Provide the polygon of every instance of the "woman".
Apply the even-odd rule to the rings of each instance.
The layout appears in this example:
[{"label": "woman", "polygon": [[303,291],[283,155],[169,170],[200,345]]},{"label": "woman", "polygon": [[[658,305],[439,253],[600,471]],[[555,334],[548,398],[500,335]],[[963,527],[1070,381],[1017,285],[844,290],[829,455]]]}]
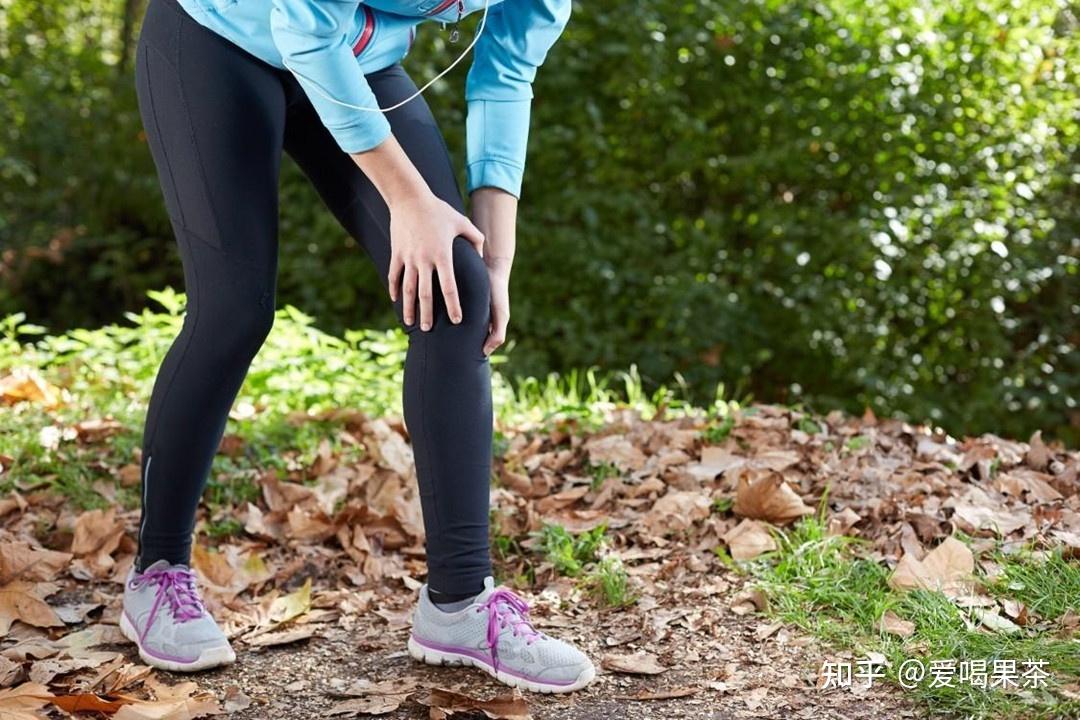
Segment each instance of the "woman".
[{"label": "woman", "polygon": [[[570,0],[467,0],[150,0],[138,47],[136,79],[141,114],[184,266],[188,308],[182,329],[162,364],[151,397],[143,441],[143,485],[138,557],[126,584],[121,627],[150,665],[184,672],[232,662],[236,655],[200,599],[188,560],[196,508],[233,400],[273,321],[277,254],[278,173],[283,149],[302,167],[330,209],[376,264],[409,338],[402,405],[414,449],[427,540],[428,582],[421,590],[408,647],[411,656],[428,663],[475,665],[510,685],[546,692],[566,692],[585,686],[595,676],[592,664],[578,649],[534,630],[525,603],[507,589],[493,587],[488,541],[492,417],[489,354],[503,342],[509,315],[508,287],[535,72],[569,20]],[[466,83],[468,180],[472,211],[467,219],[445,143],[424,101],[400,64],[411,44],[415,26],[428,18],[449,24],[482,7],[484,14]]]}]

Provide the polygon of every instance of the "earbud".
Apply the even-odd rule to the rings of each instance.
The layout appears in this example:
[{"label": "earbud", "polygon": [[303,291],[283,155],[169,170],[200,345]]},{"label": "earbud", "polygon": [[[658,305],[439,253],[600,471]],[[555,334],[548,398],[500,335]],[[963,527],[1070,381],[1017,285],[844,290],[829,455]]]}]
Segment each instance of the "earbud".
[{"label": "earbud", "polygon": [[337,105],[355,110],[386,113],[402,106],[419,96],[429,87],[449,72],[468,54],[478,41],[485,27],[490,0],[485,0],[482,17],[476,32],[471,42],[453,62],[414,93],[407,98],[391,106],[385,108],[358,106],[340,101],[330,95],[315,81],[292,68],[283,58],[283,63],[286,69],[309,82],[320,96]]}]

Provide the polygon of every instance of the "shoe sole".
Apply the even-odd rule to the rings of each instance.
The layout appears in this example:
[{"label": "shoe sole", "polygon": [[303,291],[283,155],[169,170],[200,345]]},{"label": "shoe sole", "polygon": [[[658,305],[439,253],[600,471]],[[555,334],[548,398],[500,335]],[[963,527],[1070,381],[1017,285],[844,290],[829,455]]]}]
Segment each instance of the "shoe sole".
[{"label": "shoe sole", "polygon": [[556,694],[572,692],[583,688],[595,678],[595,668],[591,665],[580,673],[573,683],[565,685],[555,685],[524,679],[503,671],[497,671],[489,664],[468,655],[437,650],[421,645],[410,635],[407,646],[410,657],[430,665],[443,666],[470,666],[482,670],[500,682],[510,686],[538,693]]},{"label": "shoe sole", "polygon": [[197,659],[191,662],[185,662],[158,657],[143,647],[138,638],[138,634],[125,613],[121,613],[119,625],[122,635],[138,647],[140,657],[146,664],[159,669],[177,672],[195,672],[234,663],[236,659],[235,653],[230,645],[203,650]]}]

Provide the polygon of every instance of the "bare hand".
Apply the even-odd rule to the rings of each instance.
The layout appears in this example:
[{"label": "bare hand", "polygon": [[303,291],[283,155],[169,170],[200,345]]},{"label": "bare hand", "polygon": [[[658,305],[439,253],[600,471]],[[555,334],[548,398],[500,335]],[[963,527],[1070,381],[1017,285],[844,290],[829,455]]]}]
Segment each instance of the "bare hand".
[{"label": "bare hand", "polygon": [[484,356],[489,356],[500,346],[505,342],[510,315],[509,282],[509,270],[496,266],[488,265],[491,293],[491,317],[488,335],[484,343],[483,350]]},{"label": "bare hand", "polygon": [[423,331],[430,330],[434,322],[433,273],[438,273],[438,279],[449,317],[454,324],[462,322],[462,313],[452,261],[452,246],[456,236],[462,236],[474,246],[479,254],[483,254],[484,237],[480,230],[466,217],[431,192],[416,194],[391,208],[390,234],[391,238],[391,258],[388,277],[390,298],[395,302],[401,293],[403,302],[403,320],[406,325],[414,325],[417,298],[420,304],[420,326]]}]

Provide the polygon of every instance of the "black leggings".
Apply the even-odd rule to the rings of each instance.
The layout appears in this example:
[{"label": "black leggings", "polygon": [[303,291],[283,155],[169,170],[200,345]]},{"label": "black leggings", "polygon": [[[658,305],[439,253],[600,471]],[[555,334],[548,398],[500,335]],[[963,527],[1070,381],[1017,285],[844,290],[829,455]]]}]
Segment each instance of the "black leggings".
[{"label": "black leggings", "polygon": [[[188,563],[196,510],[232,405],[251,361],[270,331],[274,319],[278,239],[278,178],[283,149],[297,162],[340,223],[363,247],[386,284],[390,259],[389,210],[374,186],[324,128],[300,86],[288,72],[270,66],[197,23],[172,0],[151,0],[140,36],[136,72],[139,107],[183,264],[188,307],[181,331],[165,357],[151,395],[143,440],[142,512],[139,534],[141,568],[158,559]],[[426,534],[429,583],[436,590],[455,596],[478,592],[491,570],[488,533],[492,435],[491,370],[482,349],[490,318],[488,274],[479,253],[461,236],[453,239],[453,263],[463,311],[462,323],[451,324],[436,279],[434,324],[429,332],[403,323],[400,296],[395,308],[410,341],[404,371],[403,409],[414,452]],[[464,205],[443,137],[422,96],[386,114],[396,138],[436,195],[464,214]],[[388,106],[412,94],[417,88],[399,63],[366,76],[381,106]]]}]

